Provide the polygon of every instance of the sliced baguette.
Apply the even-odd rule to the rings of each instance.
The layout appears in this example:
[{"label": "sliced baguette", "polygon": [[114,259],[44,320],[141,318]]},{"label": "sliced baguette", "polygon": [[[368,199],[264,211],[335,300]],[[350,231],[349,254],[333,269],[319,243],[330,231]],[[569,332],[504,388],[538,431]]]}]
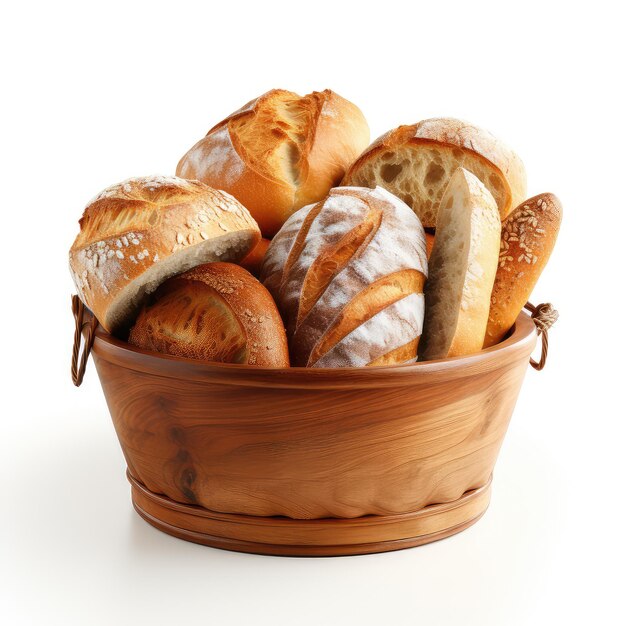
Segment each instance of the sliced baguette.
[{"label": "sliced baguette", "polygon": [[433,118],[411,125],[401,126],[388,132],[371,144],[349,169],[342,184],[372,187],[379,185],[398,196],[414,210],[425,228],[436,226],[438,206],[452,173],[460,166],[476,175],[483,183],[496,200],[502,220],[526,197],[526,173],[521,159],[501,141],[485,130],[454,118]]},{"label": "sliced baguette", "polygon": [[429,276],[425,289],[425,319],[423,336],[420,343],[420,359],[429,360],[463,355],[480,351],[483,345],[489,312],[490,298],[498,262],[501,224],[497,205],[493,197],[485,187],[474,175],[460,167],[454,173],[443,195],[438,214],[435,242],[429,261]]}]

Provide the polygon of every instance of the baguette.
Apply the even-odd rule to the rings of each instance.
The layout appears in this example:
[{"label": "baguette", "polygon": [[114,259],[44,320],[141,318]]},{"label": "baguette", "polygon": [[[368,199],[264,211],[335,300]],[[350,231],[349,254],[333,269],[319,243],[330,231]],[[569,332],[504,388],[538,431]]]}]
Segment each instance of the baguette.
[{"label": "baguette", "polygon": [[269,293],[249,272],[237,265],[219,262],[202,265],[166,281],[143,307],[129,335],[129,343],[144,349],[182,357],[211,361],[270,367],[289,367],[286,335],[279,313]]},{"label": "baguette", "polygon": [[430,275],[425,288],[425,301],[426,305],[424,331],[420,349],[420,359],[429,360],[463,355],[480,351],[484,341],[492,289],[498,261],[501,224],[496,202],[484,185],[473,174],[460,167],[453,175],[444,193],[438,215],[435,241],[429,262]]},{"label": "baguette", "polygon": [[423,284],[427,274],[424,233],[418,218],[404,203],[381,188],[372,189],[343,187],[332,190],[324,201],[305,207],[291,216],[273,240],[265,256],[261,277],[277,302],[286,324],[292,365],[312,367],[351,367],[396,364],[415,361],[423,319]]},{"label": "baguette", "polygon": [[247,210],[230,195],[210,188],[202,183],[173,177],[154,176],[130,179],[106,189],[88,204],[80,221],[80,231],[69,252],[70,270],[80,298],[108,332],[126,331],[146,295],[169,277],[199,264],[218,260],[239,261],[260,241],[259,229]]},{"label": "baguette", "polygon": [[232,194],[246,206],[257,221],[265,237],[271,238],[294,211],[308,204],[321,200],[343,177],[348,167],[369,143],[369,129],[363,114],[355,105],[329,90],[315,92],[303,97],[285,90],[272,90],[247,104],[215,126],[181,158],[176,172],[181,177],[200,180],[215,188],[222,189]]},{"label": "baguette", "polygon": [[471,172],[481,180],[496,200],[502,220],[526,195],[526,174],[522,161],[511,149],[485,130],[453,118],[434,118],[390,131],[375,141],[357,160],[350,168],[343,182],[344,185],[382,186],[402,199],[416,212],[424,227],[435,227],[440,201],[450,177],[459,166]]},{"label": "baguette", "polygon": [[491,297],[491,302],[484,346],[489,347],[501,341],[513,325],[518,315],[528,300],[537,281],[549,259],[557,238],[562,217],[562,207],[557,197],[550,193],[544,193],[528,199],[515,209],[502,225],[499,262]]}]

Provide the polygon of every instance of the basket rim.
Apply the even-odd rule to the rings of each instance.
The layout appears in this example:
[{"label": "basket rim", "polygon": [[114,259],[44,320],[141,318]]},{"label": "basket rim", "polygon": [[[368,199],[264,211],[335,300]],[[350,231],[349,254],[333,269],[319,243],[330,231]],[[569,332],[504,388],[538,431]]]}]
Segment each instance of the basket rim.
[{"label": "basket rim", "polygon": [[469,377],[529,360],[537,339],[536,327],[530,316],[523,311],[518,316],[510,335],[498,344],[471,355],[408,364],[367,367],[329,368],[267,368],[249,365],[208,362],[157,353],[138,348],[112,336],[100,326],[97,330],[92,352],[97,366],[100,359],[124,368],[172,379],[251,387],[290,388],[357,388],[413,385],[421,381],[431,383]]}]

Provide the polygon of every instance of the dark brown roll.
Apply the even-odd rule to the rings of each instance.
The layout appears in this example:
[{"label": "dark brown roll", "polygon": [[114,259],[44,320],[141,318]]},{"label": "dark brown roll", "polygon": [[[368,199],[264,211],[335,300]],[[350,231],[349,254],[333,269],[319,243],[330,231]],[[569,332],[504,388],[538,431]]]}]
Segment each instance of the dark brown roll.
[{"label": "dark brown roll", "polygon": [[220,262],[202,265],[166,281],[155,293],[150,302],[143,307],[130,333],[129,343],[141,348],[171,355],[202,360],[270,367],[289,367],[289,360],[285,329],[275,304],[267,289],[246,270],[234,264]]}]

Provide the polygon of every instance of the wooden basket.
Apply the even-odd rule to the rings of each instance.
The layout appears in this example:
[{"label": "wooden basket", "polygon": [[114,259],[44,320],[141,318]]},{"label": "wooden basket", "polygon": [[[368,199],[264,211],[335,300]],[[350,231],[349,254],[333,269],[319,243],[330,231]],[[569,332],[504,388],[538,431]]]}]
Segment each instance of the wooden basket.
[{"label": "wooden basket", "polygon": [[[533,318],[521,312],[510,336],[496,346],[471,356],[401,366],[339,369],[267,369],[238,365],[209,363],[146,352],[108,335],[76,301],[78,344],[82,329],[87,345],[81,365],[80,379],[92,344],[95,364],[127,464],[134,508],[148,523],[174,536],[215,547],[265,554],[292,555],[343,555],[387,551],[419,545],[457,533],[477,521],[489,505],[491,474],[538,335]],[[75,341],[74,365],[78,362],[78,349]]]}]

